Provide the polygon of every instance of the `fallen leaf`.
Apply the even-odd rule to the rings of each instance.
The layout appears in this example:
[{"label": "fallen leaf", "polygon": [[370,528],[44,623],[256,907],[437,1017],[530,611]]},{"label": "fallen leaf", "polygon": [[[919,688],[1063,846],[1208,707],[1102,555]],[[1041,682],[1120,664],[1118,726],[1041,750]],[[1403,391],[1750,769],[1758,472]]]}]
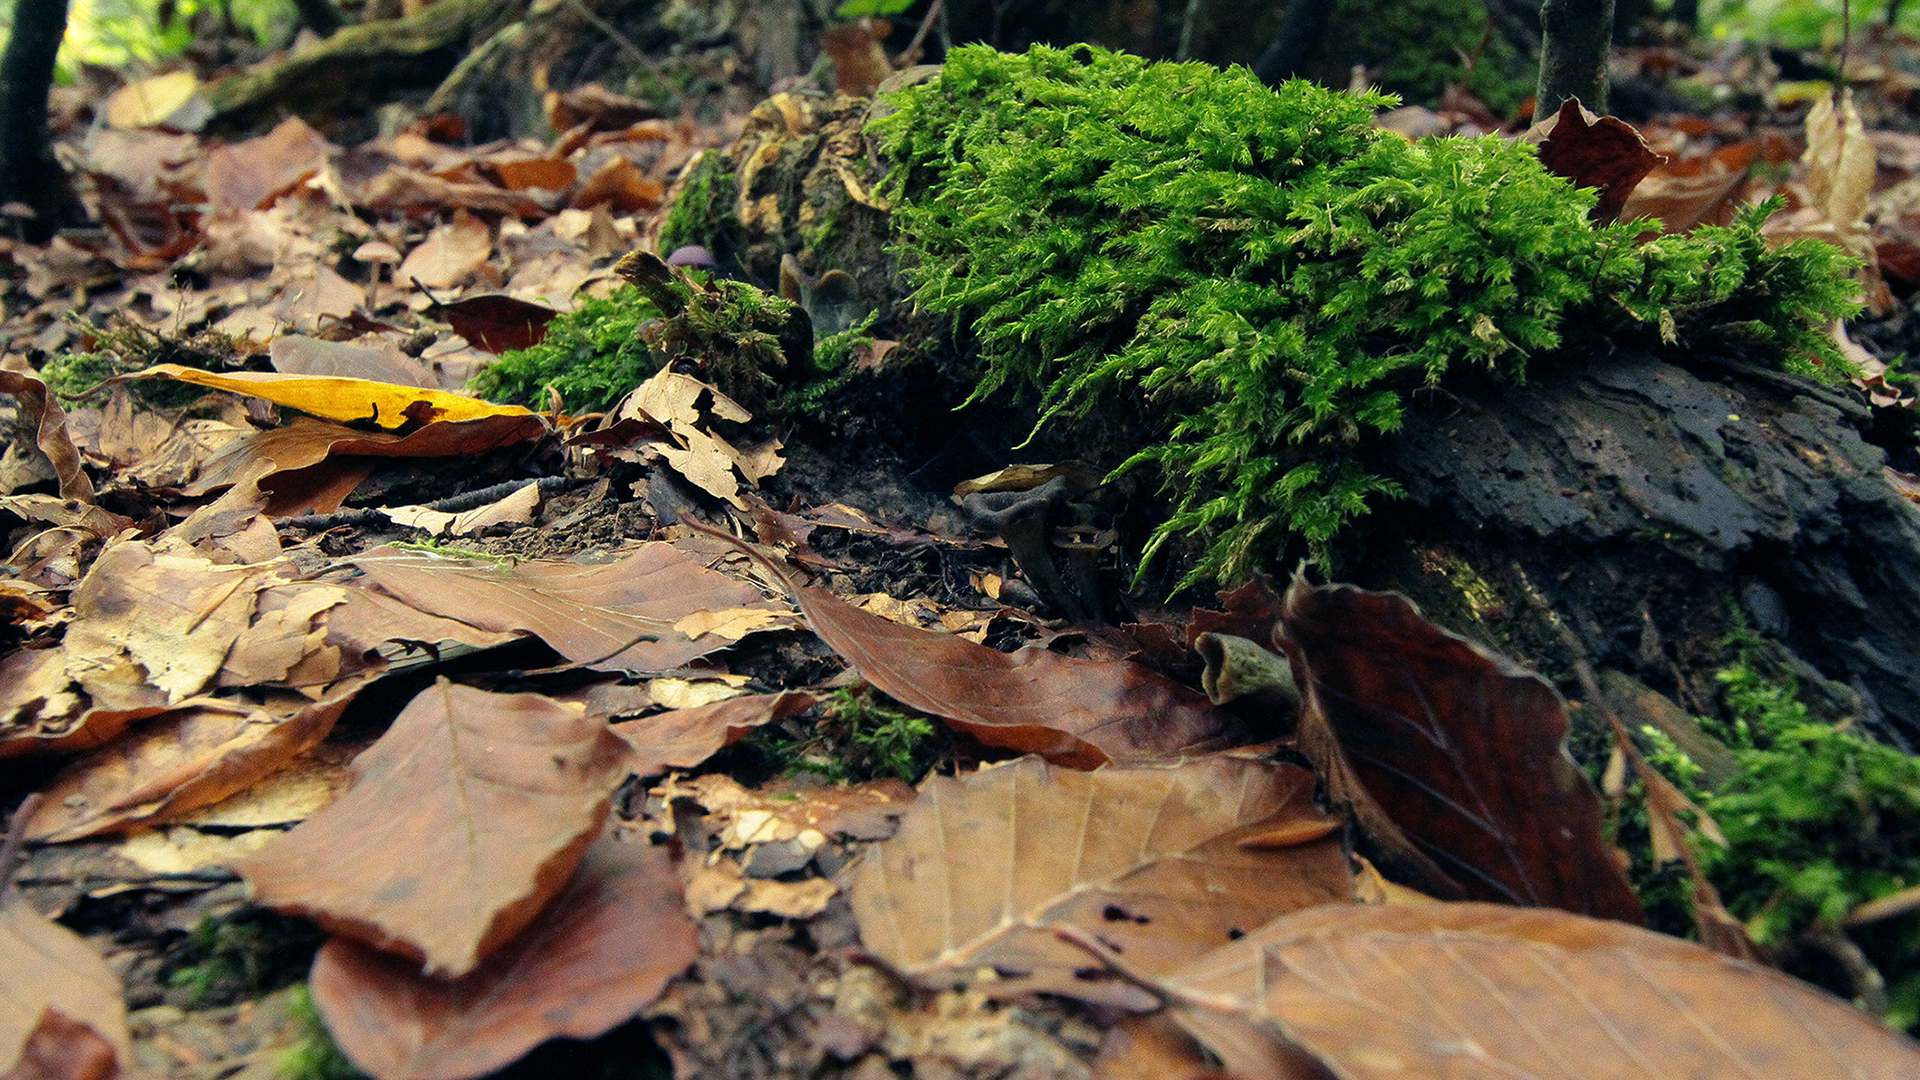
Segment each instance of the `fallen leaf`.
[{"label": "fallen leaf", "polygon": [[1616,221],[1634,188],[1663,158],[1649,147],[1639,131],[1615,116],[1597,117],[1571,97],[1564,102],[1556,116],[1538,126],[1528,135],[1538,140],[1537,151],[1541,162],[1549,171],[1569,180],[1575,187],[1598,189],[1598,200],[1588,216],[1597,224]]},{"label": "fallen leaf", "polygon": [[446,288],[466,284],[492,253],[492,234],[486,222],[459,208],[451,220],[435,227],[422,243],[410,251],[394,275],[397,282],[416,281],[427,288]]},{"label": "fallen leaf", "polygon": [[424,962],[428,974],[455,978],[464,975],[529,923],[567,880],[607,815],[609,794],[626,771],[626,745],[577,705],[564,705],[534,694],[491,694],[442,681],[410,701],[389,730],[354,762],[355,785],[340,799],[234,868],[249,880],[260,903],[312,918],[330,930]]},{"label": "fallen leaf", "polygon": [[159,364],[123,378],[164,378],[255,397],[340,422],[371,421],[386,429],[431,420],[452,422],[496,416],[533,416],[525,407],[487,403],[471,397],[434,389],[396,385],[355,378],[322,377],[261,372],[214,373],[172,364]]},{"label": "fallen leaf", "polygon": [[1087,769],[1111,762],[1200,753],[1233,745],[1237,739],[1236,721],[1212,708],[1204,696],[1133,663],[1084,661],[1030,645],[1009,655],[950,634],[908,627],[859,609],[822,588],[800,587],[793,590],[810,627],[866,680],[907,706],[937,716],[988,745],[1041,755],[1058,764]]},{"label": "fallen leaf", "polygon": [[204,178],[207,197],[215,210],[264,210],[278,197],[322,170],[335,147],[297,116],[287,118],[266,135],[237,143],[214,146],[207,151]]},{"label": "fallen leaf", "polygon": [[[1343,586],[1312,587],[1297,579],[1286,595],[1283,629],[1304,697],[1299,745],[1326,778],[1330,800],[1357,808],[1361,829],[1403,857],[1397,870],[1429,869],[1440,878],[1407,882],[1437,895],[1528,905],[1544,905],[1637,923],[1644,917],[1637,898],[1603,837],[1599,797],[1567,753],[1568,724],[1564,704],[1548,682],[1508,660],[1429,623],[1406,597]],[[1411,850],[1392,843],[1395,826],[1412,843]],[[1385,812],[1385,823],[1364,811],[1369,801]]]},{"label": "fallen leaf", "polygon": [[379,554],[360,557],[355,563],[375,585],[418,609],[490,630],[532,633],[573,663],[601,670],[663,671],[733,644],[732,640],[710,632],[697,641],[674,629],[675,623],[695,610],[750,608],[777,611],[754,587],[709,569],[664,541],[644,543],[617,563],[594,566],[539,560],[504,566],[419,554]]},{"label": "fallen leaf", "polygon": [[483,161],[479,166],[481,172],[503,187],[515,191],[536,188],[558,191],[571,186],[577,177],[576,167],[569,161],[550,158],[522,158],[518,159]]},{"label": "fallen leaf", "polygon": [[[102,1039],[124,1064],[132,1059],[120,981],[101,956],[80,937],[35,911],[16,891],[0,896],[0,1076],[14,1069],[37,1036],[65,1043],[71,1034],[64,1025],[83,1026]],[[49,1014],[57,1015],[52,1032],[42,1035]]]},{"label": "fallen leaf", "polygon": [[298,334],[286,334],[269,342],[268,357],[275,371],[283,374],[328,377],[344,377],[407,387],[438,388],[438,380],[418,361],[384,338],[375,338],[372,345],[330,341]]},{"label": "fallen leaf", "polygon": [[0,367],[0,393],[12,395],[18,404],[15,422],[21,429],[34,431],[34,445],[52,466],[59,483],[60,498],[92,503],[94,490],[82,464],[81,457],[67,430],[65,413],[50,395],[41,379],[31,374]]},{"label": "fallen leaf", "polygon": [[545,908],[538,919],[465,976],[451,980],[423,975],[405,958],[380,952],[350,938],[336,937],[323,946],[315,960],[309,986],[331,1034],[353,1063],[379,1080],[457,1080],[497,1071],[549,1038],[593,1038],[632,1017],[656,999],[668,980],[685,968],[698,953],[698,929],[684,911],[679,878],[668,852],[638,837],[609,834],[588,848],[570,882]]},{"label": "fallen leaf", "polygon": [[205,700],[147,722],[131,733],[71,763],[44,789],[47,798],[27,825],[30,840],[60,842],[159,823],[240,792],[324,740],[362,685],[356,679],[316,701],[288,691],[262,693],[260,702]]},{"label": "fallen leaf", "polygon": [[[196,129],[200,124],[183,122],[194,109],[193,102],[199,96],[200,82],[192,71],[184,69],[132,81],[108,96],[103,111],[107,123],[122,129],[168,126],[183,130]],[[202,98],[201,110],[207,108]]]},{"label": "fallen leaf", "polygon": [[796,691],[786,691],[777,693],[743,695],[696,707],[679,709],[611,724],[611,730],[631,745],[635,756],[630,771],[641,777],[657,775],[671,768],[695,768],[726,745],[731,745],[753,728],[788,717],[811,707],[818,699],[813,695]]},{"label": "fallen leaf", "polygon": [[[894,838],[870,850],[852,878],[851,901],[866,947],[900,973],[929,988],[970,980],[974,989],[995,995],[1039,991],[1142,1006],[1139,988],[1107,978],[1087,978],[1087,954],[1053,935],[1055,926],[1076,925],[1122,957],[1134,973],[1164,974],[1289,911],[1350,899],[1353,887],[1336,821],[1313,806],[1314,777],[1302,768],[1248,757],[1217,755],[1181,764],[1084,772],[1059,769],[1030,757],[963,776],[930,779],[904,813]],[[1252,847],[1242,841],[1282,823],[1315,823],[1304,843]],[[991,969],[998,978],[975,979],[981,969]]]},{"label": "fallen leaf", "polygon": [[439,306],[437,313],[446,319],[456,333],[478,348],[497,354],[508,350],[532,348],[543,340],[547,324],[559,313],[552,308],[502,295],[481,295]]},{"label": "fallen leaf", "polygon": [[1639,928],[1550,910],[1471,904],[1328,906],[1289,915],[1167,977],[1179,1021],[1222,1058],[1229,1072],[1248,1079],[1273,1075],[1271,1056],[1290,1047],[1305,1051],[1340,1080],[1398,1080],[1408,1076],[1663,1079],[1674,1077],[1887,1080],[1920,1074],[1920,1047],[1841,1003],[1781,973]]}]

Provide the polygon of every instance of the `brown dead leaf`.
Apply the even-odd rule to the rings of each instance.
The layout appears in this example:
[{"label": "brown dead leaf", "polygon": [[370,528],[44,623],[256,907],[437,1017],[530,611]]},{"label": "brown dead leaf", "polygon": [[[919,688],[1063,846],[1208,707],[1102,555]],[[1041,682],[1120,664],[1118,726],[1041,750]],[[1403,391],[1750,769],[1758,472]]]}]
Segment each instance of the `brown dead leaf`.
[{"label": "brown dead leaf", "polygon": [[502,295],[485,295],[472,297],[440,306],[438,310],[456,332],[477,348],[496,354],[509,350],[530,348],[544,338],[547,324],[559,313],[552,308]]},{"label": "brown dead leaf", "polygon": [[[104,960],[85,940],[38,913],[16,891],[0,897],[0,1076],[14,1070],[31,1043],[46,1026],[48,1013],[59,1015],[67,1025],[83,1026],[105,1041],[123,1064],[132,1060],[120,981]],[[50,1035],[62,1043],[69,1034],[57,1020]]]},{"label": "brown dead leaf", "polygon": [[1858,231],[1866,211],[1876,172],[1874,143],[1865,135],[1860,114],[1853,104],[1851,90],[1841,90],[1837,107],[1833,95],[1824,94],[1816,99],[1806,119],[1808,142],[1805,158],[1808,167],[1807,188],[1822,216],[1845,236]]},{"label": "brown dead leaf", "polygon": [[[1599,798],[1566,752],[1568,726],[1563,701],[1542,678],[1425,620],[1406,597],[1343,586],[1312,587],[1297,578],[1285,597],[1284,631],[1303,694],[1300,746],[1325,776],[1331,800],[1354,807],[1362,830],[1400,857],[1399,872],[1428,871],[1409,883],[1443,896],[1555,907],[1638,923],[1643,918],[1639,902],[1602,836]],[[1396,826],[1412,847],[1394,843]],[[1384,819],[1367,811],[1368,801],[1384,812]]]},{"label": "brown dead leaf", "polygon": [[904,704],[943,719],[988,745],[1038,754],[1057,764],[1086,769],[1112,762],[1201,753],[1237,742],[1237,722],[1212,708],[1204,696],[1133,663],[1084,661],[1034,646],[1009,654],[948,634],[908,627],[859,609],[824,589],[803,587],[793,590],[810,627],[869,682]]},{"label": "brown dead leaf", "polygon": [[82,460],[67,430],[65,413],[56,401],[49,395],[43,382],[35,375],[9,369],[0,369],[0,392],[13,396],[18,404],[15,424],[34,433],[34,446],[46,457],[58,479],[60,498],[90,503],[94,496],[94,489],[82,466]]},{"label": "brown dead leaf", "polygon": [[355,785],[346,795],[236,867],[267,906],[313,918],[332,931],[423,961],[429,975],[460,978],[522,929],[566,882],[607,815],[609,794],[626,771],[626,745],[578,706],[563,705],[533,694],[492,694],[440,681],[408,703],[387,733],[354,762]]},{"label": "brown dead leaf", "polygon": [[464,183],[448,181],[413,169],[396,167],[384,169],[367,181],[360,193],[359,202],[378,213],[418,217],[441,214],[450,206],[471,211],[501,213],[532,221],[546,215],[538,200],[523,193],[510,191],[485,183]]},{"label": "brown dead leaf", "polygon": [[264,210],[282,194],[320,172],[336,147],[296,116],[287,118],[266,135],[230,145],[215,145],[206,152],[204,183],[208,200],[216,210]]},{"label": "brown dead leaf", "polygon": [[549,1038],[591,1038],[630,1018],[656,999],[668,980],[687,966],[697,954],[697,928],[683,908],[679,878],[667,851],[638,837],[608,834],[589,847],[567,887],[548,904],[538,920],[462,978],[448,980],[423,975],[405,958],[383,953],[348,938],[332,938],[316,957],[310,986],[332,1036],[356,1065],[380,1080],[458,1080],[496,1071]]},{"label": "brown dead leaf", "polygon": [[157,702],[127,709],[89,708],[87,698],[69,676],[64,651],[57,649],[18,650],[0,659],[0,758],[29,754],[83,750],[98,746],[120,734],[131,721],[163,713],[168,706]]},{"label": "brown dead leaf", "polygon": [[835,89],[841,93],[865,97],[872,97],[880,83],[893,74],[893,68],[884,51],[883,44],[892,27],[885,19],[863,17],[853,21],[830,27],[822,37],[821,46],[831,57],[835,70]]},{"label": "brown dead leaf", "polygon": [[1527,134],[1538,141],[1537,150],[1541,162],[1548,170],[1569,180],[1575,187],[1598,189],[1598,200],[1588,216],[1597,224],[1616,221],[1636,185],[1662,160],[1634,127],[1615,117],[1597,117],[1571,97],[1564,102],[1557,115]]},{"label": "brown dead leaf", "polygon": [[129,540],[105,548],[74,593],[75,618],[63,642],[68,674],[98,703],[116,708],[154,704],[174,705],[205,690],[222,668],[230,648],[251,623],[257,593],[289,572],[283,565],[219,565],[168,540],[152,543]]},{"label": "brown dead leaf", "polygon": [[[1059,769],[1031,757],[960,777],[931,779],[904,814],[895,838],[871,850],[855,873],[850,896],[866,947],[901,973],[929,987],[971,980],[975,989],[994,994],[1042,991],[1123,1004],[1142,1004],[1137,986],[1084,976],[1086,954],[1052,934],[1057,925],[1077,926],[1123,957],[1134,974],[1169,972],[1283,913],[1351,898],[1352,884],[1337,825],[1313,804],[1314,777],[1299,767],[1239,756],[1218,755],[1180,764],[1083,772]],[[1294,846],[1248,846],[1242,840],[1283,823],[1323,824]],[[974,973],[991,968],[998,978],[978,981]]]},{"label": "brown dead leaf", "polygon": [[134,1075],[120,1068],[125,1058],[89,1025],[72,1020],[58,1009],[48,1008],[41,1015],[40,1020],[20,1053],[18,1063],[0,1076],[0,1080],[134,1080]]},{"label": "brown dead leaf", "polygon": [[744,695],[690,708],[678,709],[611,725],[611,730],[629,743],[635,753],[631,771],[641,777],[657,775],[671,768],[695,768],[717,751],[745,736],[753,728],[789,717],[812,706],[818,699],[813,695],[793,690],[779,693]]},{"label": "brown dead leaf", "polygon": [[673,668],[733,644],[733,640],[711,632],[696,640],[675,629],[675,623],[692,611],[744,608],[779,611],[752,586],[713,571],[665,542],[644,543],[619,562],[595,567],[540,559],[506,567],[422,554],[381,553],[357,558],[356,565],[381,589],[423,611],[494,631],[519,631],[537,636],[571,662],[600,670],[658,671]]},{"label": "brown dead leaf", "polygon": [[264,692],[258,704],[237,700],[205,700],[147,722],[131,733],[67,765],[46,789],[46,800],[28,823],[29,839],[59,843],[105,832],[122,831],[159,823],[240,792],[321,742],[361,687],[363,680],[352,680],[317,700],[288,691]]},{"label": "brown dead leaf", "polygon": [[451,220],[435,227],[423,242],[410,252],[395,273],[395,281],[414,282],[429,288],[449,288],[467,283],[491,255],[493,243],[491,231],[486,222],[462,209],[457,210]]},{"label": "brown dead leaf", "polygon": [[1249,1078],[1275,1076],[1270,1056],[1291,1046],[1309,1053],[1341,1080],[1397,1080],[1410,1076],[1644,1079],[1790,1077],[1796,1080],[1888,1080],[1920,1074],[1920,1047],[1837,1001],[1771,969],[1721,956],[1699,946],[1623,924],[1546,909],[1524,910],[1485,904],[1327,906],[1287,916],[1167,977],[1180,1022],[1223,1058],[1230,1073]]},{"label": "brown dead leaf", "polygon": [[624,157],[614,157],[579,185],[568,200],[569,208],[588,209],[605,205],[622,214],[637,214],[650,213],[659,208],[665,196],[665,186],[657,179],[650,176]]},{"label": "brown dead leaf", "polygon": [[502,187],[514,191],[521,191],[531,188],[559,191],[571,186],[577,177],[576,166],[569,161],[550,158],[518,158],[502,160],[490,160],[479,163],[480,171]]}]

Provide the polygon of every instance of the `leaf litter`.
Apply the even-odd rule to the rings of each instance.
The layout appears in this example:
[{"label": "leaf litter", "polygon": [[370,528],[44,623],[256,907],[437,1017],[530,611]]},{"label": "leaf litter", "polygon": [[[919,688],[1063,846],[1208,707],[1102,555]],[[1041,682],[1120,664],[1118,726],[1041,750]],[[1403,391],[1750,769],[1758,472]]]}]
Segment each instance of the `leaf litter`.
[{"label": "leaf litter", "polygon": [[[1580,912],[1638,919],[1590,788],[1565,756],[1565,709],[1539,677],[1426,621],[1400,597],[1300,584],[1267,605],[1245,590],[1163,639],[1226,631],[1288,655],[1306,699],[1298,715],[1245,719],[1140,659],[1087,659],[1070,633],[1010,654],[921,624],[994,634],[1040,621],[885,595],[893,620],[846,601],[848,560],[810,546],[835,533],[973,558],[981,545],[889,525],[845,506],[766,508],[754,490],[784,467],[778,441],[736,445],[715,423],[746,424],[745,410],[683,372],[665,370],[598,430],[458,393],[482,352],[529,343],[556,310],[611,286],[609,260],[637,246],[677,167],[727,133],[638,113],[603,124],[589,117],[619,101],[554,102],[579,112],[550,146],[458,149],[421,127],[345,151],[299,120],[204,153],[190,136],[106,128],[83,166],[103,179],[104,247],[15,248],[36,349],[77,348],[72,299],[156,331],[198,324],[253,338],[274,372],[160,366],[140,375],[220,393],[217,420],[164,418],[114,383],[105,403],[64,410],[16,360],[0,368],[37,480],[9,479],[2,507],[34,530],[13,553],[0,677],[0,755],[48,761],[34,862],[162,847],[220,820],[219,809],[341,727],[372,743],[293,829],[214,871],[240,870],[262,902],[312,917],[337,934],[317,955],[311,990],[338,1044],[377,1078],[480,1076],[552,1038],[589,1038],[639,1015],[679,1073],[1084,1075],[1102,1032],[1146,1042],[1148,1026],[1110,1010],[1159,1004],[1238,1074],[1372,1076],[1452,1069],[1600,1076],[1617,1061],[1714,1076],[1791,1059],[1795,1076],[1836,1066],[1912,1072],[1914,1048],[1776,973]],[[785,672],[835,664],[967,740],[915,789],[894,780],[825,788],[731,780],[765,735],[808,724],[832,689],[823,673],[790,684],[730,670],[785,650]],[[122,1071],[132,1064],[117,978],[80,939],[28,911],[18,889],[5,900],[0,977],[52,965],[75,979],[4,983],[0,1075],[76,1055]],[[409,466],[472,473],[563,457],[591,483],[585,498],[520,487],[510,508],[460,524],[478,550],[395,551],[378,542],[419,533],[312,522]],[[1755,162],[1791,162],[1763,140],[1647,166],[1647,146],[1603,121],[1577,139],[1558,134],[1626,216],[1663,198],[1667,220],[1715,220],[1757,185]],[[1844,101],[1810,122],[1804,226],[1861,248],[1873,199],[1858,121]],[[713,498],[687,520],[715,513],[834,585],[753,582],[732,550],[670,525],[668,473]],[[630,491],[647,496],[643,524],[548,557],[495,542],[520,523],[591,522]],[[1353,847],[1436,894],[1529,907],[1433,903],[1372,872]],[[192,110],[193,85],[119,110]],[[407,342],[422,312],[466,339]],[[1240,748],[1252,730],[1298,735],[1266,756]],[[1161,1076],[1193,1049],[1161,1030]],[[95,904],[126,888],[61,886]],[[190,252],[205,283],[170,272]],[[410,523],[454,513],[422,500]]]}]

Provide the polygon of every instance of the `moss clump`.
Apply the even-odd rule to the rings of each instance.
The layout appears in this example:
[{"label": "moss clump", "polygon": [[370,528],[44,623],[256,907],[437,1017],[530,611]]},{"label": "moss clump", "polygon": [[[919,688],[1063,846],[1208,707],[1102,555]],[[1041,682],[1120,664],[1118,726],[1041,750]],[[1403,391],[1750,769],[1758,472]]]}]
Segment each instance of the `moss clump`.
[{"label": "moss clump", "polygon": [[1298,81],[1270,91],[1244,70],[1157,63],[1082,46],[1007,55],[977,46],[954,51],[939,79],[896,95],[897,111],[875,124],[893,163],[894,220],[919,303],[973,328],[985,370],[975,398],[1009,387],[1037,390],[1043,419],[1119,409],[1138,413],[1164,440],[1135,452],[1122,468],[1158,464],[1177,504],[1147,548],[1193,533],[1209,544],[1187,581],[1269,567],[1293,535],[1321,546],[1374,498],[1400,489],[1356,462],[1356,443],[1401,425],[1403,394],[1467,367],[1518,380],[1528,364],[1559,348],[1570,328],[1696,337],[1708,329],[1739,329],[1797,371],[1844,370],[1822,330],[1852,296],[1842,254],[1815,243],[1768,250],[1752,213],[1733,226],[1638,244],[1636,227],[1589,225],[1594,196],[1545,171],[1530,148],[1492,138],[1409,141],[1369,126],[1386,97],[1344,95]]},{"label": "moss clump", "polygon": [[659,314],[655,306],[631,286],[623,286],[604,299],[587,299],[578,310],[552,319],[541,342],[529,349],[508,351],[472,379],[468,389],[488,401],[542,406],[547,386],[558,392],[566,409],[585,412],[606,410],[657,369],[649,349],[638,333],[643,323]]},{"label": "moss clump", "polygon": [[[68,406],[90,396],[111,378],[136,372],[158,364],[172,363],[208,371],[229,371],[239,366],[243,358],[233,338],[209,330],[184,338],[170,338],[134,323],[118,320],[111,325],[87,328],[95,346],[89,351],[52,356],[39,372],[48,389]],[[205,397],[207,389],[180,382],[158,379],[133,381],[125,384],[132,399],[149,408],[168,410],[183,408]]]},{"label": "moss clump", "polygon": [[[1667,740],[1652,758],[1716,823],[1727,843],[1703,845],[1702,864],[1730,912],[1744,920],[1755,941],[1768,948],[1788,947],[1808,931],[1840,932],[1843,918],[1859,904],[1920,884],[1920,760],[1836,726],[1812,721],[1791,672],[1764,673],[1757,658],[1757,639],[1745,638],[1741,660],[1719,674],[1729,719],[1701,723],[1733,751],[1736,772],[1711,791],[1700,787],[1700,769]],[[1889,983],[1887,1022],[1909,1030],[1920,1023],[1920,918],[1910,913],[1850,933]]]},{"label": "moss clump", "polygon": [[930,719],[905,712],[871,687],[837,690],[817,707],[818,719],[809,731],[794,725],[763,730],[750,737],[751,748],[776,774],[810,774],[834,783],[851,783],[891,777],[913,784],[926,774],[952,745]]}]

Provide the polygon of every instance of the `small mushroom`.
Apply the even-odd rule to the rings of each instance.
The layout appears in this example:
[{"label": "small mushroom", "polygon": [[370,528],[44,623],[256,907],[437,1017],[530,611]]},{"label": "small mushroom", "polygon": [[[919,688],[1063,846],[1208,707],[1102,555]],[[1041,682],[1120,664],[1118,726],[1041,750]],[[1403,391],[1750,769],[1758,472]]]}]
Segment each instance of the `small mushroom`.
[{"label": "small mushroom", "polygon": [[673,250],[665,259],[667,266],[711,270],[717,266],[717,261],[711,252],[702,245],[683,245]]},{"label": "small mushroom", "polygon": [[377,295],[382,278],[382,265],[398,266],[403,260],[401,253],[390,243],[375,239],[362,244],[353,252],[354,261],[372,264],[371,280],[368,291],[367,309],[370,314],[378,310]]},{"label": "small mushroom", "polygon": [[1043,484],[1023,491],[980,491],[962,497],[961,505],[979,531],[996,534],[1005,542],[1016,566],[1047,602],[1072,621],[1087,621],[1091,616],[1081,597],[1058,571],[1047,545],[1047,520],[1053,509],[1069,500],[1068,477],[1057,476]]}]

